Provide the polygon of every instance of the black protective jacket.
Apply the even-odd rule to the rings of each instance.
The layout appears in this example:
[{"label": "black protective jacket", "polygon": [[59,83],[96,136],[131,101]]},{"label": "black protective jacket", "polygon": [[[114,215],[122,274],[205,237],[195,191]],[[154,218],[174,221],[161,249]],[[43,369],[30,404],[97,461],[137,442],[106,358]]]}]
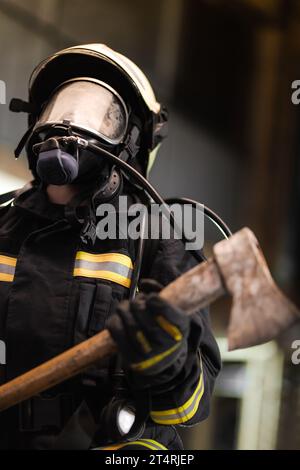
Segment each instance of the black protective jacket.
[{"label": "black protective jacket", "polygon": [[[4,383],[57,355],[74,345],[104,329],[106,320],[120,301],[128,296],[132,269],[135,259],[134,241],[122,240],[97,240],[93,246],[81,241],[81,227],[70,224],[65,218],[64,207],[50,204],[43,190],[34,188],[19,196],[11,206],[0,208],[0,339],[6,343],[6,365],[0,365],[0,382]],[[149,391],[147,395],[149,414],[145,431],[131,448],[180,448],[175,425],[193,425],[207,417],[214,381],[220,369],[220,360],[218,348],[212,335],[207,312],[202,311],[196,315],[189,339],[189,354],[185,365],[177,377]],[[0,448],[55,448],[58,437],[83,401],[87,404],[95,421],[99,424],[101,412],[110,400],[113,393],[111,374],[114,366],[113,358],[79,376],[0,414]],[[165,240],[160,242],[146,276],[166,285],[192,266],[195,262],[179,240]],[[93,446],[105,446],[108,442],[96,433]],[[135,399],[135,388],[128,380],[128,393]]]}]

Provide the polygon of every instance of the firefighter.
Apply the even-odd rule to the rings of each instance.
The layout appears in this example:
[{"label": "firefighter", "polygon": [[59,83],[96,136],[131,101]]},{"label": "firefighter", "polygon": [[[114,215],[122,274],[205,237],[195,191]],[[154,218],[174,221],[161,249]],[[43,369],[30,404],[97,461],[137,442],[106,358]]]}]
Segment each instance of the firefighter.
[{"label": "firefighter", "polygon": [[126,195],[132,204],[144,199],[143,189],[106,156],[126,163],[146,178],[156,150],[166,134],[167,112],[157,101],[148,80],[137,66],[127,58],[104,45],[95,44],[72,47],[61,51],[44,60],[34,71],[29,82],[29,101],[13,100],[10,109],[29,113],[29,128],[16,150],[17,158],[25,147],[33,179],[32,183],[17,193],[12,202],[0,208],[0,337],[6,344],[6,365],[2,367],[0,381],[4,383],[33,368],[108,327],[118,346],[119,354],[73,378],[0,414],[0,449],[182,449],[177,427],[195,425],[208,416],[214,383],[220,369],[220,356],[210,325],[208,312],[204,310],[188,317],[161,299],[158,294],[161,288],[195,265],[196,259],[186,250],[182,241],[173,237],[143,247],[143,256],[138,242],[127,237],[98,239],[96,210],[99,204],[109,202],[118,212],[120,197]]}]

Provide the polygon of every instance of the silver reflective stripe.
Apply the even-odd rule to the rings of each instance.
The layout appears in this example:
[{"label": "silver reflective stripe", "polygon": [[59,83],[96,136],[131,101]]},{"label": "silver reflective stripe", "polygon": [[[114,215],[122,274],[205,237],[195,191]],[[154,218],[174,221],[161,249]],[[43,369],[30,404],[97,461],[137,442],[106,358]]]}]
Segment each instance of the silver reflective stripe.
[{"label": "silver reflective stripe", "polygon": [[132,273],[132,269],[129,268],[119,263],[113,262],[92,262],[84,260],[76,260],[75,265],[75,269],[83,269],[95,271],[109,271],[118,274],[127,278],[131,278]]},{"label": "silver reflective stripe", "polygon": [[115,253],[113,252],[97,254],[80,251],[77,252],[73,274],[76,277],[85,277],[104,280],[116,283],[128,288],[130,288],[133,269],[133,264],[131,258],[127,255],[120,253]]},{"label": "silver reflective stripe", "polygon": [[0,273],[8,274],[13,275],[15,274],[15,267],[13,266],[8,265],[0,263]]}]

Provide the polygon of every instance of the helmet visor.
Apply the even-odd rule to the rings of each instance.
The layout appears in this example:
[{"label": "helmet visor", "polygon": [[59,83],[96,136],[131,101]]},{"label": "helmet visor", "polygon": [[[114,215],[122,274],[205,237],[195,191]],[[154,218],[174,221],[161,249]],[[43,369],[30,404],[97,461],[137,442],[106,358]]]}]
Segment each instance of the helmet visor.
[{"label": "helmet visor", "polygon": [[83,78],[66,82],[58,89],[54,93],[42,112],[40,117],[35,127],[35,131],[53,125],[71,126],[74,130],[86,131],[96,137],[99,137],[109,143],[113,144],[117,144],[121,143],[126,133],[128,120],[128,115],[126,107],[120,96],[110,87],[104,83],[97,80],[85,79]]}]

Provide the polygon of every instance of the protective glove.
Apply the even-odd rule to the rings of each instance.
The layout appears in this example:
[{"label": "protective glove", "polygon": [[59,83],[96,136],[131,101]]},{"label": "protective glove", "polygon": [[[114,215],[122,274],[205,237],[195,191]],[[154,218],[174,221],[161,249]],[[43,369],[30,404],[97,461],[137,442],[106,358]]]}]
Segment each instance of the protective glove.
[{"label": "protective glove", "polygon": [[[157,293],[139,294],[133,302],[125,301],[120,303],[116,311],[107,321],[107,327],[118,346],[123,360],[123,364],[135,377],[135,381],[147,386],[156,385],[169,381],[180,372],[187,358],[187,339],[190,328],[190,318],[159,297]],[[157,284],[155,284],[155,290],[157,290]],[[150,290],[154,290],[150,284]]]}]

